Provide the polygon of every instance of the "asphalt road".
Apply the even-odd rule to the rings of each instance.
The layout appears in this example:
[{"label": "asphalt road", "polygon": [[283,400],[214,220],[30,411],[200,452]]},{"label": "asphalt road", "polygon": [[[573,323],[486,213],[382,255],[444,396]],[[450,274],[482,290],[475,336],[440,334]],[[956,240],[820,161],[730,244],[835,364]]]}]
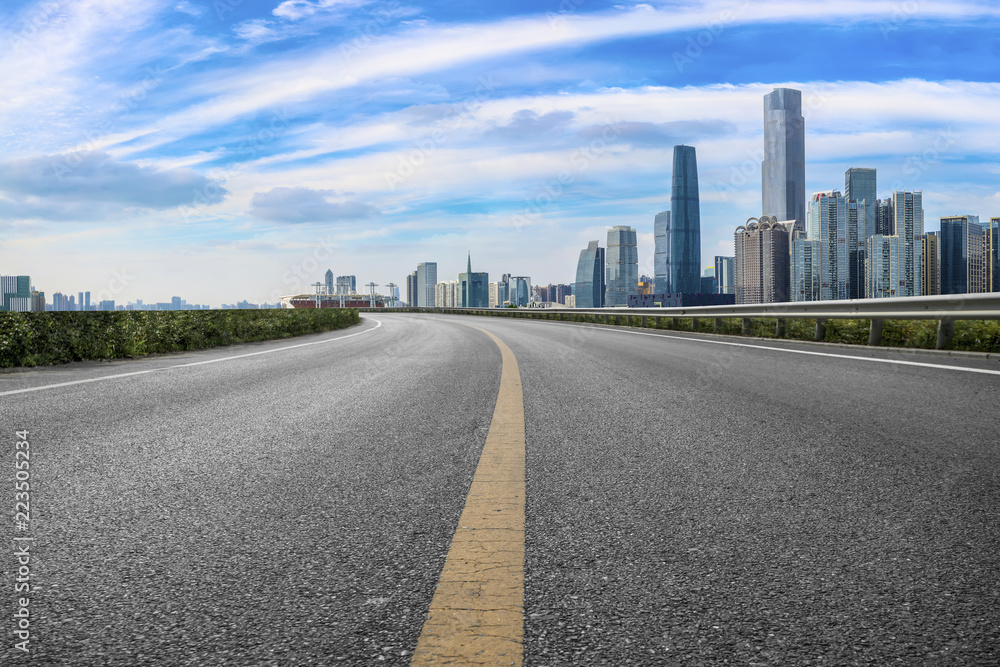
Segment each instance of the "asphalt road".
[{"label": "asphalt road", "polygon": [[382,313],[349,331],[111,364],[83,364],[0,376],[5,492],[13,514],[15,430],[28,429],[31,452],[31,519],[29,531],[31,542],[31,653],[14,650],[16,559],[9,539],[2,558],[6,594],[0,663],[86,665],[407,664],[417,641],[488,430],[500,382],[501,352],[475,325],[497,334],[516,355],[523,386],[526,435],[525,665],[906,665],[1000,664],[1000,376],[962,369],[1000,370],[997,361],[822,347],[501,319]]}]

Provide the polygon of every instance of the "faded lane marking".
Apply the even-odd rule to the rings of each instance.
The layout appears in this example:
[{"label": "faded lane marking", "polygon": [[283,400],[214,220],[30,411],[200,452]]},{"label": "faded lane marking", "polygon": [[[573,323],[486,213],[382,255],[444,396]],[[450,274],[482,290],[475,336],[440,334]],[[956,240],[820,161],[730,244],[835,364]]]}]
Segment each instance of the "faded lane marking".
[{"label": "faded lane marking", "polygon": [[494,334],[472,326],[490,336],[503,353],[500,387],[488,435],[421,634],[411,661],[411,665],[521,665],[523,660],[525,485],[525,429],[522,387],[516,358],[508,347]]}]

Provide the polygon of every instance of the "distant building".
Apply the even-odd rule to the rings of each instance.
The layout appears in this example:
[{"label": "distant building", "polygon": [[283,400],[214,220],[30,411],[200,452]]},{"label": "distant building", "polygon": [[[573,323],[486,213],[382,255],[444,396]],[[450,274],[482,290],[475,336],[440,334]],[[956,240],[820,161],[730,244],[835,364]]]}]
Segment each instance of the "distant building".
[{"label": "distant building", "polygon": [[646,295],[653,294],[655,289],[655,282],[653,278],[647,275],[643,275],[639,277],[637,294],[642,295]]},{"label": "distant building", "polygon": [[893,191],[894,232],[900,239],[902,292],[897,296],[920,296],[922,287],[921,249],[924,226],[924,216],[922,206],[922,191]]},{"label": "distant building", "polygon": [[941,264],[940,269],[942,294],[982,293],[987,291],[989,280],[987,244],[988,237],[987,231],[979,222],[979,217],[975,215],[941,217],[939,235]]},{"label": "distant building", "polygon": [[615,226],[608,231],[606,256],[607,262],[606,294],[605,303],[608,307],[621,306],[627,305],[629,295],[637,293],[638,285],[638,262],[636,232],[631,226]]},{"label": "distant building", "polygon": [[987,247],[988,261],[990,269],[990,283],[988,291],[993,292],[1000,291],[1000,217],[992,217],[988,228]]},{"label": "distant building", "polygon": [[605,292],[605,249],[600,247],[597,241],[591,241],[585,249],[581,251],[578,263],[575,287],[574,285],[575,304],[576,308],[600,308],[604,306]]},{"label": "distant building", "polygon": [[795,232],[791,241],[790,284],[790,299],[795,302],[812,301],[817,301],[821,300],[822,262],[822,243],[820,239],[811,239],[801,232]]},{"label": "distant building", "polygon": [[565,305],[569,308],[576,308],[576,297],[573,295],[567,295],[565,298]]},{"label": "distant building", "polygon": [[417,307],[417,280],[418,274],[416,270],[407,275],[406,282],[406,302],[409,307]]},{"label": "distant building", "polygon": [[762,204],[763,216],[781,221],[794,220],[795,229],[804,230],[806,202],[805,196],[805,136],[804,119],[801,112],[801,91],[787,88],[777,88],[764,97],[764,159],[762,165]]},{"label": "distant building", "polygon": [[699,188],[695,147],[679,145],[674,147],[672,177],[668,267],[669,273],[669,293],[693,293],[701,290],[701,257]]},{"label": "distant building", "polygon": [[0,310],[12,312],[30,312],[32,308],[32,296],[29,276],[0,276]]},{"label": "distant building", "polygon": [[670,231],[671,211],[657,213],[654,219],[654,284],[653,291],[657,293],[667,293],[671,292],[669,283],[670,271],[669,267],[670,257]]},{"label": "distant building", "polygon": [[940,249],[939,236],[937,232],[928,232],[922,236],[922,260],[921,265],[922,282],[921,295],[941,295],[940,266]]},{"label": "distant building", "polygon": [[[877,224],[878,201],[877,196],[877,177],[876,170],[872,168],[850,168],[845,173],[845,182],[844,199],[853,200],[864,204],[864,211],[865,215],[863,224],[859,223],[859,243],[863,254],[866,238],[878,233]],[[858,291],[863,294],[864,287]]]},{"label": "distant building", "polygon": [[435,307],[435,288],[437,284],[437,262],[425,262],[418,264],[417,270],[417,307]]},{"label": "distant building", "polygon": [[498,282],[489,282],[489,294],[488,307],[493,308],[499,305],[498,296]]},{"label": "distant building", "polygon": [[462,300],[461,283],[457,280],[439,282],[435,286],[435,307],[442,308],[452,308],[461,307]]},{"label": "distant building", "polygon": [[349,295],[357,293],[357,280],[355,275],[347,275],[343,276],[336,276],[335,293],[339,295],[340,294]]},{"label": "distant building", "polygon": [[718,292],[721,294],[735,294],[734,257],[719,256],[715,256],[715,274]]},{"label": "distant building", "polygon": [[781,223],[771,217],[763,216],[759,219],[753,218],[737,228],[734,235],[735,247],[734,270],[736,304],[750,304],[784,302],[789,300],[789,236],[788,227],[794,227],[794,221]]},{"label": "distant building", "polygon": [[324,279],[325,293],[329,295],[334,294],[334,276],[332,270],[328,269],[325,273]]},{"label": "distant building", "polygon": [[33,290],[31,293],[31,310],[34,312],[45,312],[46,308],[45,293],[43,292]]},{"label": "distant building", "polygon": [[461,294],[460,298],[461,308],[489,308],[489,286],[488,273],[473,273],[471,269],[471,252],[468,257],[467,272],[459,275],[460,289]]},{"label": "distant building", "polygon": [[878,200],[876,208],[876,222],[875,233],[885,236],[895,235],[895,219],[892,199],[886,199],[884,200]]},{"label": "distant building", "polygon": [[533,293],[530,276],[510,276],[510,287],[511,303],[520,307],[526,307],[531,303],[532,291]]},{"label": "distant building", "polygon": [[814,194],[810,200],[807,216],[808,239],[820,241],[821,261],[815,265],[820,271],[821,300],[852,299],[861,298],[865,291],[864,280],[865,203],[846,199],[837,190]]},{"label": "distant building", "polygon": [[907,288],[906,281],[903,276],[903,246],[902,239],[895,235],[885,236],[877,233],[866,241],[866,298],[889,298],[904,295],[899,293]]}]

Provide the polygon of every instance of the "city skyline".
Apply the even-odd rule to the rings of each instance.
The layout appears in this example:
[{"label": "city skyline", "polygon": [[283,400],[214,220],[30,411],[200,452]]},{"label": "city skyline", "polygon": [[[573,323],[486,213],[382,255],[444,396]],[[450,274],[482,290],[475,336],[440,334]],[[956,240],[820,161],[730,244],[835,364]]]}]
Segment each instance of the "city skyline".
[{"label": "city skyline", "polygon": [[805,126],[805,196],[840,188],[847,168],[877,168],[880,199],[896,190],[923,191],[927,231],[935,231],[942,216],[1000,216],[996,157],[1000,152],[1000,84],[991,81],[1000,59],[988,46],[1000,18],[1000,9],[987,2],[923,2],[915,14],[892,3],[695,3],[627,6],[570,2],[527,11],[510,4],[471,8],[357,2],[137,2],[133,3],[3,3],[0,60],[18,94],[0,107],[0,274],[27,275],[45,293],[101,292],[114,282],[117,303],[182,294],[195,303],[270,302],[324,280],[324,271],[399,286],[419,262],[438,261],[442,277],[457,278],[471,249],[482,273],[530,275],[537,284],[572,282],[580,248],[618,224],[637,229],[639,274],[654,275],[652,215],[669,208],[670,150],[680,143],[698,147],[703,269],[715,255],[732,255],[732,228],[761,213],[762,97],[778,87],[801,90]]}]

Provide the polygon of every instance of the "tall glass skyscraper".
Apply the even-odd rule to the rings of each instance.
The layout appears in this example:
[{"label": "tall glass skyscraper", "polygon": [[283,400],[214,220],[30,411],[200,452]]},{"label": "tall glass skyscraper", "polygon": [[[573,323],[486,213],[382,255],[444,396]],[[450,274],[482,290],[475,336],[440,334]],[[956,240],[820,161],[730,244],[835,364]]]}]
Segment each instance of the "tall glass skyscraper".
[{"label": "tall glass skyscraper", "polygon": [[670,236],[671,211],[665,211],[657,214],[654,219],[654,279],[653,294],[668,294],[672,293],[669,286]]},{"label": "tall glass skyscraper", "polygon": [[988,239],[978,215],[947,216],[940,219],[940,268],[941,294],[981,293],[986,291],[989,273],[986,246]]},{"label": "tall glass skyscraper", "polygon": [[437,266],[436,262],[426,262],[418,264],[417,270],[417,307],[435,307],[436,303]]},{"label": "tall glass skyscraper", "polygon": [[899,249],[901,265],[899,272],[901,283],[897,296],[920,296],[922,288],[922,236],[924,232],[924,216],[922,208],[922,191],[893,191],[894,233],[900,238]]},{"label": "tall glass skyscraper", "polygon": [[605,290],[605,249],[598,246],[599,241],[590,241],[587,248],[581,251],[578,263],[574,293],[577,308],[600,308],[604,306]]},{"label": "tall glass skyscraper", "polygon": [[488,273],[482,272],[473,273],[471,269],[471,253],[469,254],[467,268],[467,272],[459,275],[461,308],[489,308],[489,284]]},{"label": "tall glass skyscraper", "polygon": [[671,196],[671,208],[669,236],[669,285],[670,293],[700,293],[701,285],[700,207],[696,155],[694,146],[679,145],[674,147]]},{"label": "tall glass skyscraper", "polygon": [[628,306],[628,296],[638,294],[638,264],[636,230],[629,226],[615,226],[608,231],[606,256],[607,260],[607,273],[605,305],[609,307],[620,306]]},{"label": "tall glass skyscraper", "polygon": [[876,170],[871,168],[850,168],[845,173],[845,200],[865,201],[865,223],[858,233],[863,234],[860,240],[862,249],[867,238],[879,232],[877,224],[878,203],[877,194],[877,177]]},{"label": "tall glass skyscraper", "polygon": [[804,119],[801,113],[801,91],[785,88],[777,88],[764,97],[764,124],[765,156],[762,165],[762,207],[764,216],[771,216],[780,221],[796,220],[795,229],[804,230],[806,211],[805,182]]}]

